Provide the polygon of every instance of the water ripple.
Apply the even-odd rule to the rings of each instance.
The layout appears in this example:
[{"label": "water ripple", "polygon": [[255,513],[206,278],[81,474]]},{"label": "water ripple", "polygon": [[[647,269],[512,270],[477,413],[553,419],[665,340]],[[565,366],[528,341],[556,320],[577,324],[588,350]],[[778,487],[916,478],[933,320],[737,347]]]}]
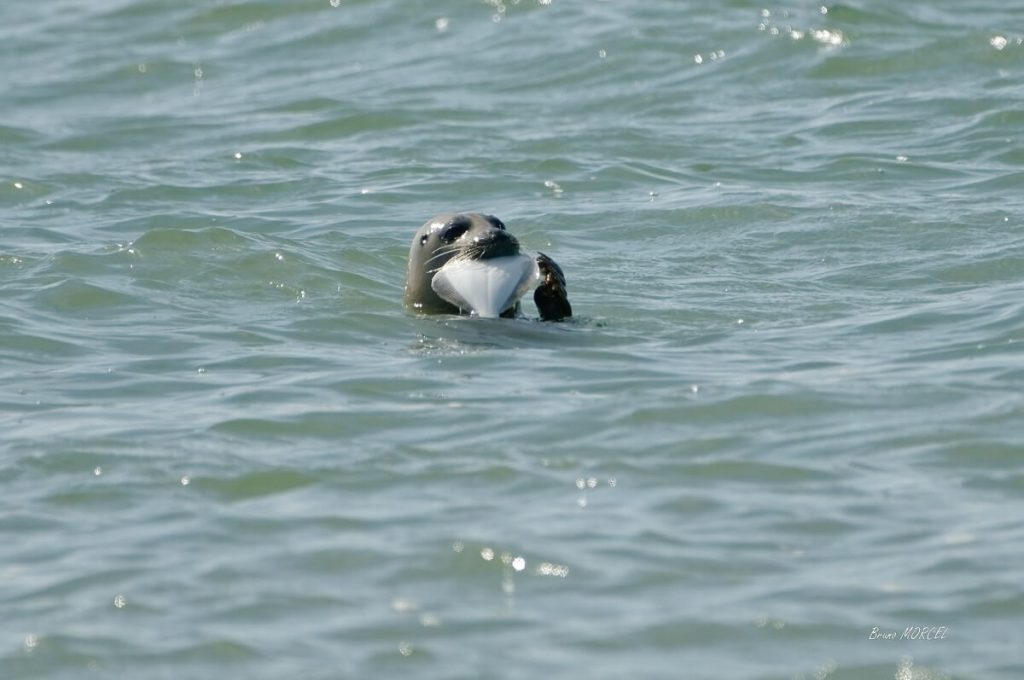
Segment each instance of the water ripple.
[{"label": "water ripple", "polygon": [[[0,240],[0,518],[0,634],[3,677],[369,677],[668,676],[684,665],[693,677],[1020,677],[1011,625],[1019,600],[1022,385],[1021,94],[1018,20],[1000,2],[722,4],[696,9],[669,3],[514,0],[430,4],[390,0],[182,4],[156,0],[97,3],[38,3],[0,10],[0,42],[6,50]],[[448,209],[497,213],[528,249],[549,252],[564,268],[577,318],[567,323],[409,316],[400,304],[410,237],[422,220]],[[901,633],[909,626],[949,626],[947,640],[868,639],[872,629]]]}]

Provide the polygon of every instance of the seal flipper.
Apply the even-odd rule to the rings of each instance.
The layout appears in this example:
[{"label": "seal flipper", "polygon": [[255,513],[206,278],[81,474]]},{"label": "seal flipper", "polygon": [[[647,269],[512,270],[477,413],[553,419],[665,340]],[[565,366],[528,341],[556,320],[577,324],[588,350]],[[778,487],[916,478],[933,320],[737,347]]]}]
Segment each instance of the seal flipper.
[{"label": "seal flipper", "polygon": [[538,253],[536,261],[542,283],[534,291],[534,301],[538,309],[541,319],[545,321],[557,321],[572,317],[572,310],[568,299],[564,274],[558,264],[542,253]]}]

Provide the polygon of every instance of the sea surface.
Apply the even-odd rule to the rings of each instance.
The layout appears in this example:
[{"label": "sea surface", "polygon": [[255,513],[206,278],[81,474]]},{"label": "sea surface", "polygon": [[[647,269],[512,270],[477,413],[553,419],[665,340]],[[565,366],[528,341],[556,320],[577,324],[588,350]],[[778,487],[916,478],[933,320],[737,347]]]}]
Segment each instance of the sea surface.
[{"label": "sea surface", "polygon": [[[1004,0],[789,2],[630,0],[13,0],[0,3],[0,670],[3,680],[711,678],[717,680],[1019,680],[1024,664],[1024,13]],[[528,299],[521,320],[412,315],[402,307],[406,257],[413,232],[435,213],[471,210],[497,214],[530,252],[544,250],[565,269],[575,318],[542,324]]]}]

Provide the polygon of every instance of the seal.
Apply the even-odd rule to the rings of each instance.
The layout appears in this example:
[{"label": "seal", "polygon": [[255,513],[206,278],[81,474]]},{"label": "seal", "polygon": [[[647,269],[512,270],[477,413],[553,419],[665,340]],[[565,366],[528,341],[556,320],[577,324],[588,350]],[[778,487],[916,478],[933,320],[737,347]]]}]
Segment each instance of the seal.
[{"label": "seal", "polygon": [[442,314],[473,314],[484,317],[514,318],[520,311],[519,298],[533,286],[533,299],[542,320],[557,321],[571,318],[572,310],[567,296],[565,277],[559,265],[542,252],[533,257],[521,253],[518,241],[497,217],[476,213],[444,213],[423,224],[412,239],[408,259],[404,298],[406,308],[419,313]]}]

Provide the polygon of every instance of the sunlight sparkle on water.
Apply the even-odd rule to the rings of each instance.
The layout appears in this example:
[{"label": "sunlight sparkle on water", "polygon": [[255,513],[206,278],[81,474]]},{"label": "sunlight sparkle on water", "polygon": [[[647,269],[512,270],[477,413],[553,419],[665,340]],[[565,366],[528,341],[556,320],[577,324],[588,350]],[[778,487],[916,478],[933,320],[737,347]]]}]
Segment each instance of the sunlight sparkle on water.
[{"label": "sunlight sparkle on water", "polygon": [[392,610],[398,613],[408,613],[415,612],[418,608],[415,602],[409,599],[399,597],[392,600],[391,605]]},{"label": "sunlight sparkle on water", "polygon": [[25,636],[23,643],[25,651],[30,653],[38,646],[39,642],[38,636],[34,634],[30,633]]},{"label": "sunlight sparkle on water", "polygon": [[421,626],[431,628],[440,626],[441,622],[440,618],[434,614],[424,613],[419,618],[419,622]]},{"label": "sunlight sparkle on water", "polygon": [[536,575],[551,576],[563,578],[567,577],[569,573],[569,566],[547,562],[542,562],[536,569]]},{"label": "sunlight sparkle on water", "polygon": [[833,46],[838,46],[843,44],[844,38],[842,32],[838,30],[820,29],[811,30],[811,35],[814,40],[822,44]]}]

